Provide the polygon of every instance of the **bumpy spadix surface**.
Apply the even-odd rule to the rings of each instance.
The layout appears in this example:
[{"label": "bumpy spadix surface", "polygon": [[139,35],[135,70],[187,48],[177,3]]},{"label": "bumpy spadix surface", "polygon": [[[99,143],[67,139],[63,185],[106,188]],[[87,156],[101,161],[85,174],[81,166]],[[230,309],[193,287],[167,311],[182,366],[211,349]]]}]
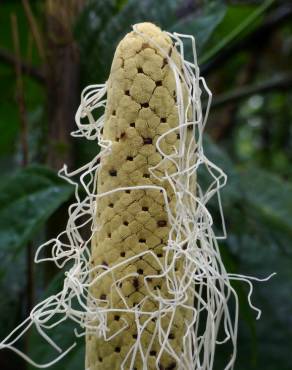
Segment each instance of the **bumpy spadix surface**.
[{"label": "bumpy spadix surface", "polygon": [[[215,348],[229,341],[232,348],[224,369],[234,369],[238,320],[238,299],[230,280],[240,280],[249,284],[250,290],[248,297],[250,307],[257,311],[259,319],[261,312],[251,303],[252,283],[256,278],[227,273],[221,258],[217,240],[226,237],[219,190],[227,183],[225,173],[206,157],[203,144],[203,134],[211,101],[211,93],[200,74],[197,62],[194,36],[167,33],[148,23],[133,25],[133,31],[123,39],[116,50],[109,79],[106,84],[90,85],[84,89],[76,116],[77,130],[71,135],[97,141],[101,149],[90,162],[69,174],[66,165],[58,174],[75,186],[75,201],[68,209],[68,222],[65,230],[39,247],[34,258],[36,262],[51,261],[60,269],[65,269],[62,289],[36,305],[27,318],[0,343],[0,349],[11,349],[34,366],[44,368],[56,363],[76,346],[76,342],[66,349],[59,347],[52,338],[51,331],[68,319],[75,323],[75,336],[86,336],[86,370],[148,369],[210,370],[214,368]],[[59,353],[49,363],[38,363],[19,350],[15,344],[33,325],[43,339]],[[208,208],[209,200],[217,197],[222,218],[223,236],[216,236],[213,230],[213,220]],[[186,42],[192,43],[193,60],[187,61],[184,54]],[[206,110],[202,109],[201,93],[206,93]],[[234,303],[233,316],[228,308],[231,297]]]},{"label": "bumpy spadix surface", "polygon": [[[174,311],[159,313],[159,308],[167,308],[159,303],[159,296],[171,301],[175,296],[170,291],[163,269],[166,258],[170,262],[173,254],[166,255],[164,248],[168,243],[170,229],[164,196],[160,189],[130,189],[135,186],[154,185],[162,186],[166,191],[170,207],[175,213],[175,198],[173,189],[167,180],[160,181],[151,174],[148,168],[158,165],[163,159],[156,147],[157,139],[178,125],[178,115],[175,78],[164,53],[172,57],[178,68],[181,68],[181,59],[168,35],[150,23],[136,25],[136,30],[144,35],[131,32],[118,44],[107,85],[108,93],[103,134],[103,140],[112,140],[112,152],[101,159],[97,192],[102,193],[119,188],[124,189],[101,198],[98,203],[96,216],[99,229],[96,233],[92,245],[92,265],[104,265],[104,272],[121,262],[125,263],[109,272],[91,288],[91,294],[102,301],[104,306],[113,309],[107,314],[108,337],[115,336],[111,340],[99,339],[93,334],[86,335],[86,365],[90,370],[109,369],[120,369],[123,363],[124,369],[178,369],[176,357],[170,354],[172,350],[178,359],[183,351],[183,340],[190,311],[178,305]],[[163,153],[173,154],[178,145],[180,139],[178,131],[172,131],[159,142]],[[171,175],[176,169],[174,164],[168,160],[153,172],[159,177],[166,171]],[[176,261],[171,268],[177,277],[181,276],[181,261]],[[167,337],[158,338],[158,327],[162,327]],[[161,351],[161,341],[166,341],[170,345]]]}]

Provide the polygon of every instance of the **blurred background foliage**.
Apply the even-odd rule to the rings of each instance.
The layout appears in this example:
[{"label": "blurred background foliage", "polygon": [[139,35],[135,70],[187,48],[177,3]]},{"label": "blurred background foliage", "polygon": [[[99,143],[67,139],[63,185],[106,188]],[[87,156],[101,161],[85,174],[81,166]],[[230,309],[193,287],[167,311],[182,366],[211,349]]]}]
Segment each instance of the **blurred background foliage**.
[{"label": "blurred background foliage", "polygon": [[[205,148],[210,158],[226,171],[229,181],[222,194],[228,238],[220,242],[222,255],[228,271],[256,276],[262,279],[276,270],[277,276],[265,283],[255,283],[253,302],[263,311],[261,320],[257,321],[255,312],[250,309],[247,302],[248,287],[240,283],[233,283],[239,295],[240,307],[237,370],[291,370],[292,318],[292,123],[292,32],[292,3],[288,1],[126,0],[49,0],[39,1],[1,0],[0,5],[0,132],[0,319],[0,337],[4,338],[28,313],[32,305],[61,288],[63,275],[49,264],[33,265],[33,254],[40,243],[56,235],[66,225],[67,207],[73,196],[73,188],[55,175],[65,161],[71,169],[87,161],[98,151],[97,143],[70,137],[81,90],[88,84],[105,82],[108,75],[114,51],[120,39],[129,31],[132,24],[145,20],[154,22],[166,30],[192,34],[196,37],[201,72],[213,93],[213,101],[207,127]],[[40,363],[53,359],[56,353],[33,332],[18,344]],[[52,369],[79,370],[83,368],[84,346],[80,339],[77,348]],[[0,350],[0,368],[4,370],[21,370],[29,367],[12,352]],[[66,321],[63,327],[53,331],[52,336],[64,350],[73,342],[72,323]],[[215,369],[221,370],[230,353],[228,345],[217,349]],[[219,233],[221,232],[218,206],[213,202],[210,206]],[[190,47],[186,51],[190,56]]]}]

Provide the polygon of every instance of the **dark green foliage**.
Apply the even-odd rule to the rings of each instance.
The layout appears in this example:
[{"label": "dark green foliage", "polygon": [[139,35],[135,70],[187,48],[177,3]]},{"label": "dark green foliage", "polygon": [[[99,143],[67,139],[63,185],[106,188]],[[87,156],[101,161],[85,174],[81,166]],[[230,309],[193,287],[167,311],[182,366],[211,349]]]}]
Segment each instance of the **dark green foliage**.
[{"label": "dark green foliage", "polygon": [[[286,361],[289,351],[289,342],[288,338],[292,339],[292,327],[285,321],[289,320],[286,312],[291,312],[292,307],[291,294],[292,289],[291,216],[292,211],[291,207],[292,191],[291,184],[284,181],[275,175],[266,172],[256,167],[241,169],[236,167],[221,149],[209,142],[207,146],[207,151],[211,157],[217,158],[216,163],[224,169],[229,176],[230,181],[222,192],[223,203],[228,233],[228,238],[221,246],[223,258],[228,271],[232,271],[260,278],[265,278],[274,272],[278,274],[268,282],[254,282],[253,303],[262,310],[261,320],[255,321],[256,313],[249,309],[246,298],[249,286],[234,284],[240,299],[240,324],[237,369],[275,369],[275,363],[280,369],[291,370],[291,365]],[[218,352],[220,364],[220,350]],[[215,207],[213,214],[217,212]]]},{"label": "dark green foliage", "polygon": [[267,0],[262,2],[259,6],[249,5],[228,5],[224,20],[219,25],[216,31],[210,40],[204,53],[200,59],[201,64],[206,62],[217,54],[224,48],[229,47],[236,40],[238,41],[248,34],[257,27],[262,19],[263,15],[272,4],[274,0]]},{"label": "dark green foliage", "polygon": [[31,166],[19,171],[13,175],[8,177],[1,183],[0,190],[0,256],[1,260],[0,269],[0,282],[1,296],[0,315],[4,319],[0,331],[1,338],[7,335],[14,327],[19,320],[19,313],[25,314],[25,309],[26,301],[24,292],[26,287],[25,278],[26,267],[25,266],[25,248],[28,242],[32,240],[40,231],[49,218],[71,195],[74,188],[63,181],[51,170],[45,167],[37,166]]},{"label": "dark green foliage", "polygon": [[18,172],[5,181],[0,188],[0,248],[10,252],[15,253],[29,241],[30,241],[52,214],[63,203],[69,198],[73,191],[73,187],[69,185],[62,180],[51,170],[47,168],[39,166],[32,166]]},{"label": "dark green foliage", "polygon": [[[73,332],[75,325],[71,320],[67,320],[59,326],[50,330],[48,333],[58,346],[64,350],[65,350],[71,346],[76,342],[76,346],[66,357],[56,364],[51,367],[52,370],[61,370],[66,369],[79,370],[83,368],[85,354],[83,338],[75,338]],[[50,362],[60,354],[53,348],[48,346],[48,343],[40,339],[38,332],[35,329],[30,336],[29,347],[29,355],[37,362],[41,364]],[[59,292],[62,288],[64,276],[64,272],[60,272],[56,276],[47,289],[45,293],[40,299],[44,299]],[[35,367],[29,367],[29,369],[33,370]],[[81,328],[75,328],[81,332]]]},{"label": "dark green foliage", "polygon": [[118,13],[117,2],[112,1],[106,2],[101,1],[91,1],[84,11],[76,27],[76,31],[81,49],[81,57],[83,69],[82,77],[85,79],[84,84],[102,82],[107,79],[110,69],[111,61],[118,43],[125,34],[131,31],[131,26],[136,23],[147,21],[153,22],[162,28],[171,31],[196,35],[197,45],[201,48],[207,41],[225,14],[226,8],[222,3],[211,3],[198,13],[193,5],[187,6],[185,0],[170,0],[166,1],[146,0],[142,1],[136,0],[131,0],[126,3]]}]

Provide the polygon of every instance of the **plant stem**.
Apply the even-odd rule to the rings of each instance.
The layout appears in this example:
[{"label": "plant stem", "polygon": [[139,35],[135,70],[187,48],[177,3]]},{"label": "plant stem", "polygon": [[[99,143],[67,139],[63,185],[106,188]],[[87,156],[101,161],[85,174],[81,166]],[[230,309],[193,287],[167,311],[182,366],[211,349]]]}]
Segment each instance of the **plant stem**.
[{"label": "plant stem", "polygon": [[37,23],[32,11],[29,3],[28,0],[22,0],[22,3],[27,20],[31,30],[32,35],[36,44],[37,49],[40,56],[42,60],[45,60],[45,52],[43,44],[43,38],[38,27]]},{"label": "plant stem", "polygon": [[[33,78],[37,81],[43,83],[45,80],[44,75],[41,69],[33,66],[27,62],[22,60],[19,60],[20,68],[21,68],[21,72]],[[0,62],[15,67],[16,61],[16,56],[12,54],[8,51],[4,49],[0,49]]]},{"label": "plant stem", "polygon": [[21,138],[22,160],[22,166],[25,167],[28,163],[28,142],[27,138],[28,130],[28,126],[26,110],[25,104],[23,84],[21,63],[20,60],[20,44],[19,39],[18,24],[16,15],[12,13],[11,17],[11,21],[12,35],[15,54],[15,62],[16,84],[16,98],[19,110],[19,114],[21,129]]},{"label": "plant stem", "polygon": [[236,101],[250,96],[256,94],[260,94],[267,93],[273,90],[282,89],[280,90],[292,88],[292,73],[288,73],[286,74],[282,74],[275,77],[266,81],[263,81],[255,84],[249,85],[244,86],[227,93],[219,95],[216,99],[214,99],[211,107],[212,109],[220,107],[228,103]]},{"label": "plant stem", "polygon": [[[22,76],[22,71],[20,59],[20,47],[18,25],[17,18],[15,14],[11,14],[11,22],[12,34],[15,56],[16,89],[17,87],[16,98],[17,102],[19,111],[19,115],[21,127],[21,145],[22,159],[21,163],[22,167],[27,167],[29,160],[28,135],[28,125],[24,94],[24,88]],[[27,272],[27,313],[29,313],[33,307],[34,297],[34,272],[33,251],[33,247],[31,242],[27,246],[26,262]]]}]

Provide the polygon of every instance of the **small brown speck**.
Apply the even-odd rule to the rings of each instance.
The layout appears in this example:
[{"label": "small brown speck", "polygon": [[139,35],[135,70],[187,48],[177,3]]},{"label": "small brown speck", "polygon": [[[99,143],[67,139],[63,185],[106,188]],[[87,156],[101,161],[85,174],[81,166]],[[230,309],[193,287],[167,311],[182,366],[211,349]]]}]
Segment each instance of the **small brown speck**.
[{"label": "small brown speck", "polygon": [[163,227],[167,225],[167,222],[164,220],[160,220],[157,222],[157,226],[159,227]]},{"label": "small brown speck", "polygon": [[143,138],[143,143],[146,144],[152,144],[152,138]]},{"label": "small brown speck", "polygon": [[117,176],[117,171],[114,169],[113,169],[109,171],[109,175],[112,176]]},{"label": "small brown speck", "polygon": [[134,278],[133,281],[133,285],[136,289],[139,288],[139,282],[138,278]]},{"label": "small brown speck", "polygon": [[147,43],[143,43],[142,45],[142,49],[148,48],[151,46]]}]

